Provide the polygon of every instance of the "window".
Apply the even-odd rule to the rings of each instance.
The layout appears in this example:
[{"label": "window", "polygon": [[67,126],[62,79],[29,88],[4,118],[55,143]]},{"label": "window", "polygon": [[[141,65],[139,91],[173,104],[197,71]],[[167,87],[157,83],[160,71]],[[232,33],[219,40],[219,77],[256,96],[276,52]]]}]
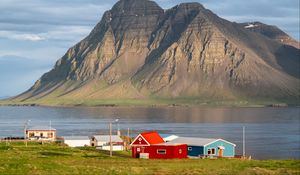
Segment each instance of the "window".
[{"label": "window", "polygon": [[208,151],[208,155],[215,155],[215,148],[209,148]]},{"label": "window", "polygon": [[53,138],[53,133],[47,133],[48,138]]},{"label": "window", "polygon": [[192,151],[192,147],[188,147],[188,151]]},{"label": "window", "polygon": [[137,148],[137,152],[140,152],[142,150],[139,148]]},{"label": "window", "polygon": [[157,154],[166,154],[166,150],[164,149],[158,149],[157,152]]}]

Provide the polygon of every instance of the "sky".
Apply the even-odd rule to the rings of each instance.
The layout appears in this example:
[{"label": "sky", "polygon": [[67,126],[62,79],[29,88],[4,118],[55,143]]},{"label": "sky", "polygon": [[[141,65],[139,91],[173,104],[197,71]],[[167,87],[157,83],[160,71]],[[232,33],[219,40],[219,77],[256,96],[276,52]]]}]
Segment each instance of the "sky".
[{"label": "sky", "polygon": [[[13,96],[27,89],[45,72],[51,69],[54,64],[68,49],[88,35],[93,28],[100,20],[104,12],[110,9],[118,0],[17,0],[0,0],[0,97]],[[184,2],[199,2],[219,16],[231,21],[240,22],[258,21],[272,25],[276,25],[294,38],[299,41],[299,0],[253,0],[249,1],[241,0],[155,0],[162,7],[167,9]],[[10,67],[10,69],[5,69],[2,67]]]}]

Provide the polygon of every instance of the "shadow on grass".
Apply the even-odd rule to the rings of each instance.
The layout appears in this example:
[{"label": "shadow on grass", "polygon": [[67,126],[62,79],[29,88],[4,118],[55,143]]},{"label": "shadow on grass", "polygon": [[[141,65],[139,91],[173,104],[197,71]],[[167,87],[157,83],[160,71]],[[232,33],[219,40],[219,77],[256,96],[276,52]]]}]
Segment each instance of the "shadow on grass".
[{"label": "shadow on grass", "polygon": [[0,150],[3,151],[9,150],[11,147],[9,146],[0,146]]},{"label": "shadow on grass", "polygon": [[105,158],[109,156],[97,155],[85,155],[81,157],[88,158]]},{"label": "shadow on grass", "polygon": [[58,152],[40,152],[41,155],[48,156],[71,156],[71,154],[64,153]]}]

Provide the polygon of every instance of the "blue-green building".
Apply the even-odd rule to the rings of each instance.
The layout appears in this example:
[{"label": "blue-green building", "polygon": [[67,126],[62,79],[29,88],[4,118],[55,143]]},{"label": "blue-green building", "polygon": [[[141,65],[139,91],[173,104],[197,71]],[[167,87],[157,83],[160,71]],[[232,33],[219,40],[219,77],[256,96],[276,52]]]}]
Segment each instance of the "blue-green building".
[{"label": "blue-green building", "polygon": [[234,157],[235,155],[235,149],[236,145],[228,141],[221,139],[202,138],[184,137],[179,137],[169,142],[176,143],[186,144],[188,145],[187,150],[188,148],[188,156],[193,157],[211,156],[216,157]]}]

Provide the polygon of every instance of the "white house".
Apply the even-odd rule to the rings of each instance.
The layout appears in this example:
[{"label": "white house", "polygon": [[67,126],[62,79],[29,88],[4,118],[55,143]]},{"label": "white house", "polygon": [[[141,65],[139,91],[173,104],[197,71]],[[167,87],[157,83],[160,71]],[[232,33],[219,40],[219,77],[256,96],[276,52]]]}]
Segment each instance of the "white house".
[{"label": "white house", "polygon": [[[108,135],[95,135],[91,137],[91,146],[95,146],[97,149],[106,150],[110,150],[110,136]],[[120,151],[124,150],[124,142],[120,136],[116,135],[112,135],[111,138],[112,146],[112,150],[115,151]]]},{"label": "white house", "polygon": [[26,130],[26,138],[30,140],[45,140],[54,141],[56,138],[56,129],[49,126],[34,126],[27,129]]},{"label": "white house", "polygon": [[90,146],[90,138],[87,136],[66,136],[64,137],[63,138],[64,144],[65,144],[71,147],[79,147]]}]

